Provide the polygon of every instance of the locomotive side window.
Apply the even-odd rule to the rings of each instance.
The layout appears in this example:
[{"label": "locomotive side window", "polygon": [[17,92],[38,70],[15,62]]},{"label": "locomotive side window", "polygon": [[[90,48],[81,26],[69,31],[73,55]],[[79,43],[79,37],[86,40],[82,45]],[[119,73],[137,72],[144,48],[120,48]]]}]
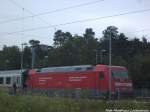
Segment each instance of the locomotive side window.
[{"label": "locomotive side window", "polygon": [[4,78],[2,77],[0,77],[0,84],[3,84],[4,82]]},{"label": "locomotive side window", "polygon": [[10,84],[11,82],[11,78],[10,77],[6,77],[6,84]]},{"label": "locomotive side window", "polygon": [[104,72],[100,72],[99,74],[99,78],[100,80],[104,79]]}]

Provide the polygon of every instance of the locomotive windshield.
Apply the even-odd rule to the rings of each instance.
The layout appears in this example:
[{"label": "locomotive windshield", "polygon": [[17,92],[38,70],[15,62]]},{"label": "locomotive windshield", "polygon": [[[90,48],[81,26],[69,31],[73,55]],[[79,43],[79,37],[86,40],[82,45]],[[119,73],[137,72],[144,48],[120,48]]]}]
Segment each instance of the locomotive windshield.
[{"label": "locomotive windshield", "polygon": [[112,73],[112,77],[115,78],[128,78],[128,73],[125,71],[113,71]]}]

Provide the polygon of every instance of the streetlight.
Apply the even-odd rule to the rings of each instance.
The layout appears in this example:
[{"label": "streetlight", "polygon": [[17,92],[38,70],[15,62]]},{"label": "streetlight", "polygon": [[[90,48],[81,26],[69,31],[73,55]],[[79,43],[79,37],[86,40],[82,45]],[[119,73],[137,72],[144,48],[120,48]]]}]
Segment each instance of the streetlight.
[{"label": "streetlight", "polygon": [[31,64],[31,68],[34,69],[35,59],[35,46],[32,46],[31,51],[32,49],[32,59]]},{"label": "streetlight", "polygon": [[103,63],[103,53],[107,51],[105,49],[101,49],[103,50],[100,50],[100,54],[101,64]]},{"label": "streetlight", "polygon": [[26,46],[28,44],[26,43],[22,43],[21,46],[21,52],[22,50],[21,55],[21,74],[23,70],[23,52],[24,54],[23,46]]},{"label": "streetlight", "polygon": [[96,53],[96,64],[98,64],[98,58],[100,52],[100,60],[102,65],[103,55],[103,53],[107,51],[104,49],[101,50],[94,50]]},{"label": "streetlight", "polygon": [[7,58],[5,61],[6,66],[5,64],[5,69],[6,71],[8,67],[7,66],[9,62],[9,60]]},{"label": "streetlight", "polygon": [[97,51],[99,50],[95,50],[96,54],[96,65],[98,60]]},{"label": "streetlight", "polygon": [[109,41],[109,100],[111,100],[111,89],[112,91],[111,82],[112,82],[111,79],[111,32],[110,30]]},{"label": "streetlight", "polygon": [[46,56],[48,55],[44,56],[44,65],[45,67],[49,64],[46,64],[48,60],[48,56]]}]

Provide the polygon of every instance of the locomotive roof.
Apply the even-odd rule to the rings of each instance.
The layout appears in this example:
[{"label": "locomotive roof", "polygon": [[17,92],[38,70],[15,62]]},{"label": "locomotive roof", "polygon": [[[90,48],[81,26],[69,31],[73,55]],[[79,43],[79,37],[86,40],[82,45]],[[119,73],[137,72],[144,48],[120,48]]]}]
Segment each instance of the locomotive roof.
[{"label": "locomotive roof", "polygon": [[70,66],[56,67],[52,67],[42,68],[41,67],[40,72],[67,72],[80,71],[92,70],[93,68],[93,66],[91,65],[79,65],[77,66]]},{"label": "locomotive roof", "polygon": [[[45,67],[47,68],[36,69],[36,71],[41,73],[50,72],[76,72],[81,71],[79,72],[84,71],[94,70],[94,71],[98,70],[102,69],[100,70],[107,68],[105,67],[110,67],[107,65],[98,65],[94,66],[90,65],[80,65],[76,66],[69,66],[55,67]],[[125,67],[119,66],[112,66],[112,69],[125,69]]]}]

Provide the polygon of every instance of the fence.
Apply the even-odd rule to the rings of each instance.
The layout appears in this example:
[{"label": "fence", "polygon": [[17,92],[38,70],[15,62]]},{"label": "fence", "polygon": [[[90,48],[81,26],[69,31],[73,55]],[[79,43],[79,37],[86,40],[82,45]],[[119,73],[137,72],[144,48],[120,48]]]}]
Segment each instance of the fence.
[{"label": "fence", "polygon": [[[66,97],[73,98],[77,98],[77,99],[81,98],[98,99],[107,99],[108,97],[108,93],[103,93],[99,91],[93,90],[83,90],[79,89],[73,90],[55,89],[31,89],[23,90],[19,88],[18,88],[17,92],[18,94],[22,94],[26,95],[24,94],[37,95],[45,95],[51,97],[63,97],[68,98]],[[150,101],[150,88],[136,88],[135,90],[134,88],[132,94],[127,94],[119,92],[121,91],[116,92],[115,96],[112,95],[112,99],[114,100],[131,99],[142,100],[146,100]],[[10,93],[12,93],[13,89],[11,87],[10,91],[11,89]]]}]

